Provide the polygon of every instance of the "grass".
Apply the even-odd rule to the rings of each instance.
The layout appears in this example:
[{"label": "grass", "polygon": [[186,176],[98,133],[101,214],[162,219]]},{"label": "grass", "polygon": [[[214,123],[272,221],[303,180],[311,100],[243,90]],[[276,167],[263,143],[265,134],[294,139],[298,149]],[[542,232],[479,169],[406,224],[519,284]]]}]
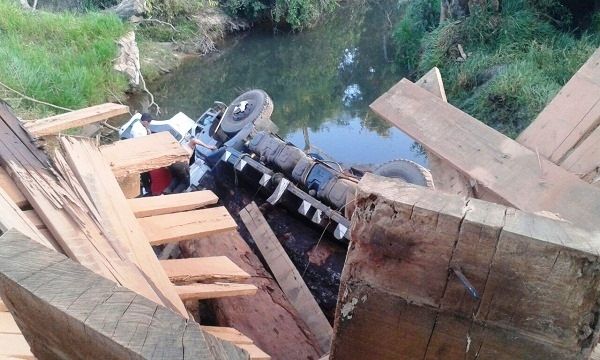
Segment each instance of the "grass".
[{"label": "grass", "polygon": [[[33,98],[68,108],[79,108],[107,101],[109,94],[122,94],[128,87],[126,78],[112,69],[112,61],[117,55],[116,40],[129,29],[116,16],[100,13],[91,13],[80,15],[66,13],[28,12],[23,10],[10,0],[0,0],[0,63],[0,81],[13,88]],[[35,104],[3,91],[1,95],[12,105],[33,115],[41,116],[50,114],[52,109]]]},{"label": "grass", "polygon": [[[415,68],[414,78],[419,77],[434,66],[440,67],[444,80],[449,101],[454,105],[509,136],[516,137],[538,114],[600,44],[599,27],[593,23],[586,31],[575,34],[566,27],[571,18],[570,14],[556,13],[561,7],[552,5],[553,0],[504,0],[502,12],[498,14],[481,8],[462,21],[445,22],[429,32],[425,32],[418,41],[418,64]],[[462,45],[468,56],[466,60],[459,59],[458,43]],[[558,18],[562,21],[548,20]],[[398,60],[403,61],[400,53]]]}]

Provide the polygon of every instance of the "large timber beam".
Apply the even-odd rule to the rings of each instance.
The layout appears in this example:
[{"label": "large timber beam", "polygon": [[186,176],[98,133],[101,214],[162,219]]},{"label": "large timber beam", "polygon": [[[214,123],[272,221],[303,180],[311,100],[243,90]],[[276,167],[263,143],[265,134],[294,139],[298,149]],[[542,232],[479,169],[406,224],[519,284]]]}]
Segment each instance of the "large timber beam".
[{"label": "large timber beam", "polygon": [[445,194],[394,180],[366,174],[358,186],[351,230],[353,235],[342,277],[335,323],[331,359],[366,358],[381,359],[397,359],[399,354],[408,359],[587,359],[598,340],[599,330],[597,300],[600,296],[599,248],[600,240],[598,233],[585,231],[566,223],[475,199],[467,200],[458,196]]},{"label": "large timber beam", "polygon": [[202,331],[197,323],[184,319],[174,312],[151,301],[96,274],[62,255],[43,246],[11,229],[0,238],[0,294],[31,347],[32,352],[38,359],[151,359],[248,359],[248,354],[230,343],[219,339]]}]

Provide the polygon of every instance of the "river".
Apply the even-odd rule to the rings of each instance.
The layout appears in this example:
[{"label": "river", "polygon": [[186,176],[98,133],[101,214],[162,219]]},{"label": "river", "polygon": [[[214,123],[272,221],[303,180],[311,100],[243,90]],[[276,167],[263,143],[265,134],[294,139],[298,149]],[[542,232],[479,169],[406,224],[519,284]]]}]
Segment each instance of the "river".
[{"label": "river", "polygon": [[346,2],[323,22],[311,30],[298,33],[284,33],[258,27],[245,34],[228,39],[217,53],[210,56],[188,60],[177,69],[150,86],[161,108],[161,117],[168,118],[181,110],[192,118],[198,117],[215,99],[228,103],[243,91],[255,88],[262,88],[272,97],[274,104],[272,119],[279,127],[279,135],[301,148],[322,153],[345,165],[373,166],[393,159],[404,158],[426,165],[426,159],[408,136],[380,119],[369,110],[368,105],[403,77],[405,71],[393,61],[394,51],[390,38],[392,29],[391,20],[399,17],[398,1],[358,1]]}]

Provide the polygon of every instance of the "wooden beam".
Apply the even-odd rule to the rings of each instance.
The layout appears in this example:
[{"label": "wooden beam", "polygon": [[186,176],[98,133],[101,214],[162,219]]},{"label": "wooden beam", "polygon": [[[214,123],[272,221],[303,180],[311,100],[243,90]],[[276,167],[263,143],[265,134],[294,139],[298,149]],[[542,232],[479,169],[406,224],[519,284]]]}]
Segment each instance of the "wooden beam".
[{"label": "wooden beam", "polygon": [[0,334],[0,358],[10,360],[35,360],[35,358],[31,352],[29,345],[25,339],[22,334]]},{"label": "wooden beam", "polygon": [[237,282],[246,280],[250,278],[249,274],[241,269],[226,256],[219,256],[217,257],[208,257],[165,260],[160,261],[162,266],[170,280],[176,284],[188,284],[198,282]]},{"label": "wooden beam", "polygon": [[59,142],[75,179],[79,180],[81,193],[87,195],[95,211],[95,220],[102,226],[103,232],[107,235],[109,243],[116,251],[121,261],[138,271],[126,270],[123,275],[123,285],[142,294],[152,300],[171,308],[187,318],[188,313],[160,265],[149,243],[144,231],[133,214],[116,180],[97,147],[90,140],[65,137],[60,137]]},{"label": "wooden beam", "polygon": [[160,215],[142,218],[138,220],[147,235],[151,245],[157,245],[195,239],[211,234],[233,230],[237,228],[237,225],[224,207],[211,208],[180,213]]},{"label": "wooden beam", "polygon": [[28,205],[28,201],[23,194],[16,185],[4,168],[0,167],[0,187],[7,193],[10,198],[19,208],[23,208]]},{"label": "wooden beam", "polygon": [[24,216],[31,222],[32,226],[33,225],[38,229],[45,229],[46,227],[42,220],[37,214],[34,210],[27,210],[23,211]]},{"label": "wooden beam", "polygon": [[482,357],[502,360],[530,358],[583,359],[588,357],[600,334],[600,324],[581,321],[595,312],[597,299],[600,295],[596,275],[581,269],[600,265],[599,238],[597,233],[574,227],[570,224],[475,199],[467,199],[437,192],[391,179],[365,174],[358,186],[352,225],[353,237],[342,276],[331,359],[359,358],[396,359],[398,354],[411,358],[443,358],[449,360]]},{"label": "wooden beam", "polygon": [[597,220],[600,216],[600,189],[593,187],[530,150],[494,130],[422,89],[409,81],[404,79],[371,105],[372,109],[385,119],[393,123],[433,153],[449,162],[467,176],[476,180],[480,186],[512,206],[531,212],[548,211],[588,229],[597,228]]},{"label": "wooden beam", "polygon": [[179,359],[247,359],[247,353],[230,343],[203,332],[197,323],[183,318],[178,314],[100,276],[59,254],[44,247],[16,232],[10,231],[0,237],[0,286],[2,297],[30,345],[33,354],[39,359],[88,359],[92,358],[107,359],[158,358]]},{"label": "wooden beam", "polygon": [[252,340],[234,328],[226,327],[201,326],[202,330],[222,340],[231,342],[248,352],[251,360],[270,360],[271,357],[255,345]]},{"label": "wooden beam", "polygon": [[201,284],[179,285],[175,286],[176,291],[182,300],[183,301],[196,300],[211,299],[225,297],[247,295],[254,295],[257,291],[257,287],[251,284],[223,283],[214,283],[210,284]]},{"label": "wooden beam", "polygon": [[[530,149],[553,162],[559,164],[591,134],[600,124],[600,47],[577,72],[538,116],[518,137],[517,141]],[[600,163],[600,157],[596,157],[596,161]]]},{"label": "wooden beam", "polygon": [[[427,152],[428,164],[432,177],[434,181],[435,189],[449,193],[467,197],[473,197],[473,192],[468,179],[463,176],[459,171],[454,168],[447,162],[434,154]],[[434,67],[416,82],[415,84],[435,95],[447,103],[447,99],[441,74],[438,68]]]},{"label": "wooden beam", "polygon": [[129,205],[137,218],[140,218],[159,215],[182,212],[201,208],[210,205],[218,203],[218,197],[210,190],[203,191],[186,192],[184,193],[159,196],[142,197],[128,200]]},{"label": "wooden beam", "polygon": [[255,203],[252,202],[240,211],[240,216],[255,242],[281,288],[306,324],[317,339],[324,354],[328,352],[331,346],[332,328],[298,271],[288,256]]},{"label": "wooden beam", "polygon": [[168,166],[177,162],[188,162],[190,157],[189,153],[183,148],[169,132],[161,132],[150,135],[131,139],[118,141],[108,145],[101,146],[100,150],[105,160],[110,166],[116,178],[122,178],[134,174],[138,174],[159,168]]},{"label": "wooden beam", "polygon": [[111,103],[106,103],[58,115],[38,120],[25,122],[22,126],[34,137],[41,137],[43,136],[57,134],[65,130],[97,122],[104,121],[127,114],[129,114],[129,107],[124,105]]}]

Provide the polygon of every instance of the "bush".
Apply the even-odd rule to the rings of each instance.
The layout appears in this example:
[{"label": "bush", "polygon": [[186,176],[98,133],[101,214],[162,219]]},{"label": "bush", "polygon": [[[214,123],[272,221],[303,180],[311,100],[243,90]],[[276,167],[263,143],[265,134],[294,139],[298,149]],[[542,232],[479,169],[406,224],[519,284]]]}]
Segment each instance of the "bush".
[{"label": "bush", "polygon": [[[435,66],[439,67],[443,76],[449,101],[466,112],[509,136],[515,137],[529,124],[594,51],[600,43],[597,29],[590,28],[588,32],[578,35],[566,30],[563,25],[568,23],[569,16],[556,0],[504,0],[501,13],[480,9],[473,10],[470,16],[458,22],[447,21],[421,37],[417,47],[422,51],[414,77],[417,78]],[[461,58],[458,48],[459,43],[468,55],[466,60]]]},{"label": "bush", "polygon": [[420,47],[421,40],[427,32],[434,30],[438,26],[440,15],[440,0],[413,0],[406,8],[402,18],[394,30],[393,37],[397,49],[397,57],[400,63],[404,64],[411,69],[419,63]]},{"label": "bush", "polygon": [[108,92],[121,93],[127,89],[127,81],[123,76],[112,69],[112,60],[116,57],[117,49],[115,41],[126,32],[127,28],[117,17],[105,14],[93,13],[80,16],[66,13],[55,14],[40,11],[34,12],[24,11],[10,0],[0,0],[0,60],[0,81],[13,88],[34,98],[68,108],[79,108],[106,101]]}]

